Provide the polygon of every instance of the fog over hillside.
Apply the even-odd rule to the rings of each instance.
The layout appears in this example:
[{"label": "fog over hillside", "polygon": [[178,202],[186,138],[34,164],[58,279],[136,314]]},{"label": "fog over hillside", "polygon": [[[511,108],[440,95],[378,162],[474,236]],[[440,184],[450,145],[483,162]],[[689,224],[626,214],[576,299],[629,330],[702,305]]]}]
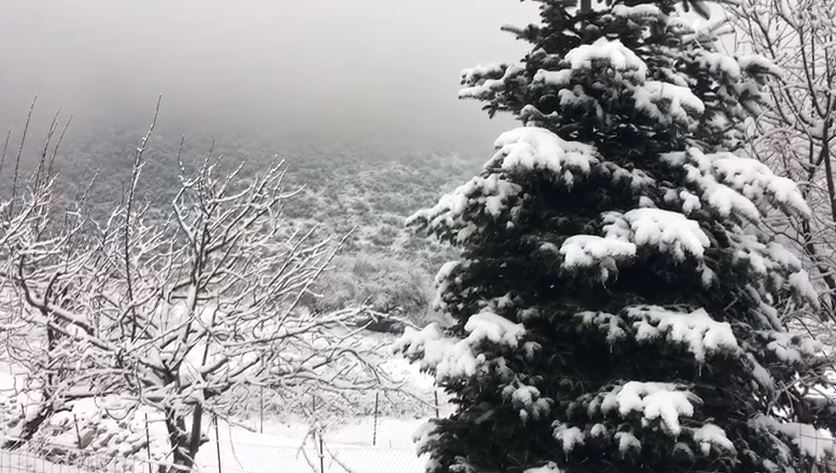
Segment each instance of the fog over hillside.
[{"label": "fog over hillside", "polygon": [[243,2],[208,0],[114,2],[107,0],[74,1],[46,0],[20,1],[0,0],[0,65],[0,128],[20,127],[32,96],[39,96],[40,122],[59,107],[75,116],[73,129],[78,133],[145,124],[149,119],[158,93],[164,95],[161,129],[198,130],[210,135],[240,133],[267,139],[345,141],[360,145],[459,151],[487,150],[498,132],[508,127],[511,121],[485,119],[476,103],[456,100],[460,70],[478,63],[517,59],[526,47],[498,29],[502,23],[525,24],[533,18],[533,4],[495,0],[322,0],[307,2],[284,0],[250,0]]}]

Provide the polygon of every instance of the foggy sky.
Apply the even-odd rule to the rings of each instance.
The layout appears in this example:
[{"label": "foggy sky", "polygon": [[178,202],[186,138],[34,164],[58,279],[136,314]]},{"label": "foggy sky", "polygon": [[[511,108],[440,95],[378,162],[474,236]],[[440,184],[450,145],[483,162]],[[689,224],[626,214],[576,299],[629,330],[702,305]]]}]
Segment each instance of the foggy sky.
[{"label": "foggy sky", "polygon": [[479,63],[518,60],[527,46],[498,29],[503,23],[524,24],[537,19],[533,5],[511,0],[0,0],[0,129],[20,125],[33,95],[38,95],[42,121],[59,106],[75,115],[73,129],[88,132],[99,127],[148,122],[158,93],[164,95],[160,127],[175,124],[212,133],[218,130],[258,134],[267,137],[298,136],[308,140],[350,140],[359,144],[385,143],[425,150],[488,150],[497,133],[512,125],[511,120],[488,120],[477,102],[456,100],[460,70]]}]

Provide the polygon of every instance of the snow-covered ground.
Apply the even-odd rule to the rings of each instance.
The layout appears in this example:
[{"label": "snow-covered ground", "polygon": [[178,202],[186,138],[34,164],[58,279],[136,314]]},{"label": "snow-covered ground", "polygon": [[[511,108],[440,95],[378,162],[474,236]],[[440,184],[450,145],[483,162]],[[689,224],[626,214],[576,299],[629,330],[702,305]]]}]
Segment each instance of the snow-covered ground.
[{"label": "snow-covered ground", "polygon": [[[424,420],[378,419],[377,432],[373,446],[374,418],[363,418],[323,435],[321,447],[323,454],[320,462],[320,444],[304,423],[265,423],[264,433],[257,433],[221,422],[216,435],[214,427],[210,429],[209,441],[200,449],[195,470],[200,473],[219,473],[223,472],[246,473],[311,473],[323,471],[333,473],[388,473],[392,471],[418,473],[423,471],[423,461],[416,454],[410,436]],[[52,463],[27,451],[0,451],[0,471],[18,473],[91,473],[100,469],[86,466],[74,467]],[[148,465],[140,457],[134,460],[118,461],[102,467],[107,472],[147,471]],[[88,463],[109,460],[104,457],[93,456]],[[219,453],[222,469],[218,468]]]},{"label": "snow-covered ground", "polygon": [[[378,417],[376,428],[373,416],[332,419],[323,424],[321,448],[318,437],[312,434],[310,422],[302,418],[280,419],[268,411],[263,422],[263,434],[257,431],[260,423],[253,412],[248,419],[233,419],[230,424],[222,420],[216,430],[210,418],[206,419],[208,441],[201,447],[196,460],[196,471],[203,473],[272,473],[317,472],[380,473],[394,471],[407,473],[423,471],[423,462],[416,454],[411,436],[425,420],[413,417]],[[36,413],[38,391],[25,388],[26,371],[16,364],[0,360],[0,413],[26,412],[28,418]],[[57,415],[49,422],[69,425],[55,425],[56,435],[50,435],[50,445],[60,445],[69,450],[76,448],[77,431],[71,427],[76,423],[82,425],[82,434],[87,421],[97,421],[101,426],[101,406],[88,399],[74,402],[72,410]],[[0,471],[28,473],[64,472],[69,473],[88,473],[89,467],[72,468],[51,463],[27,450],[12,452],[0,451]],[[429,401],[433,387],[432,378],[419,372],[403,358],[390,358],[382,367],[395,379],[405,381]],[[155,458],[162,459],[167,443],[164,425],[150,412],[148,432]],[[105,460],[124,457],[118,444],[129,445],[131,440],[115,436],[112,442],[99,448],[86,448]],[[122,435],[145,437],[144,412],[135,414],[136,420]],[[135,455],[136,464],[114,465],[117,471],[129,471],[136,466],[143,471],[147,471],[146,456],[142,450]],[[445,415],[450,407],[441,398],[441,415]],[[3,430],[8,419],[4,418],[0,433],[9,434]],[[374,394],[369,392],[369,400],[373,402]],[[323,454],[320,462],[320,447]]]},{"label": "snow-covered ground", "polygon": [[[308,473],[322,469],[328,473],[388,473],[394,471],[406,473],[418,473],[423,471],[424,461],[416,455],[412,435],[426,419],[382,417],[378,419],[376,428],[373,416],[345,419],[340,424],[328,426],[322,437],[323,462],[320,466],[319,443],[312,434],[310,425],[302,421],[281,422],[265,420],[262,434],[240,426],[231,426],[221,420],[216,443],[215,427],[208,429],[209,441],[201,449],[196,459],[201,473],[218,473],[218,447],[220,451],[222,473],[272,473],[278,471],[290,473]],[[397,356],[386,362],[383,367],[393,378],[405,380],[420,391],[431,392],[434,380],[429,376],[419,373],[416,366]],[[445,416],[451,407],[441,398],[440,415]],[[256,421],[246,421],[247,426],[256,426]]]},{"label": "snow-covered ground", "polygon": [[[197,460],[199,471],[207,473],[218,472],[218,446],[220,450],[222,472],[251,473],[272,473],[278,471],[290,473],[320,471],[319,442],[310,437],[308,427],[301,423],[265,425],[265,433],[255,433],[220,422],[217,443],[214,430],[210,430],[210,441],[201,448]],[[373,438],[373,418],[363,418],[323,435],[323,460],[321,465],[326,472],[387,473],[394,471],[409,473],[423,471],[423,461],[417,457],[411,439],[412,434],[424,420],[378,419],[376,445],[372,445]]]}]

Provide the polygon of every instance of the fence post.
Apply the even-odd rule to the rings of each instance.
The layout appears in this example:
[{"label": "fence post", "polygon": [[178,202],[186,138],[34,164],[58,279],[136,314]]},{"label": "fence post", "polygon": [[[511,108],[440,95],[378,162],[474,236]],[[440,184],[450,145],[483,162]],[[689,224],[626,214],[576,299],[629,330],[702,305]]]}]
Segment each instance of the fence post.
[{"label": "fence post", "polygon": [[314,417],[314,427],[315,443],[318,438],[318,452],[320,463],[320,473],[324,473],[324,457],[323,442],[321,430],[318,420],[316,416],[316,398],[314,393],[311,393],[312,403],[312,410]]},{"label": "fence post", "polygon": [[75,414],[73,414],[74,424],[77,437],[77,446],[80,450],[82,448],[82,444],[81,446],[82,441],[78,424],[77,417]]},{"label": "fence post", "polygon": [[264,408],[264,398],[263,394],[264,388],[265,387],[261,386],[259,391],[260,405],[260,418],[259,433],[263,433]]},{"label": "fence post", "polygon": [[145,420],[145,424],[146,444],[146,449],[148,460],[148,472],[153,473],[151,460],[152,460],[151,454],[150,441],[149,426],[148,415],[146,412],[144,416]]},{"label": "fence post", "polygon": [[373,431],[373,446],[377,445],[376,444],[376,436],[378,420],[379,395],[379,392],[376,392],[375,395],[374,416]]},{"label": "fence post", "polygon": [[321,432],[319,432],[318,437],[319,441],[319,445],[320,467],[320,473],[324,473],[324,454],[323,441]]},{"label": "fence post", "polygon": [[218,473],[222,473],[221,455],[219,441],[219,430],[217,414],[213,414],[216,440],[216,450],[218,465]]}]

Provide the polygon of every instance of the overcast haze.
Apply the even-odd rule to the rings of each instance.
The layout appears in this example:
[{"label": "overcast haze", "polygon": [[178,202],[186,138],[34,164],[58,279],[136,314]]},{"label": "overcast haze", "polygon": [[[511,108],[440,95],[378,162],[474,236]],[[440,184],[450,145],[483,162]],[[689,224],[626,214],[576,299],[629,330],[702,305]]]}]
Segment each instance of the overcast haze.
[{"label": "overcast haze", "polygon": [[413,148],[467,150],[488,148],[495,134],[509,125],[509,121],[489,121],[476,102],[456,100],[459,70],[478,63],[519,59],[526,46],[498,29],[503,23],[523,24],[534,20],[534,6],[514,0],[255,0],[236,2],[219,0],[135,1],[89,0],[0,0],[0,56],[3,64],[0,79],[0,126],[19,125],[32,96],[38,95],[41,114],[48,115],[59,106],[76,115],[75,130],[148,121],[157,95],[163,93],[162,125],[182,124],[212,133],[223,128],[274,137],[295,136],[305,139],[349,139],[358,143],[389,143]]}]

